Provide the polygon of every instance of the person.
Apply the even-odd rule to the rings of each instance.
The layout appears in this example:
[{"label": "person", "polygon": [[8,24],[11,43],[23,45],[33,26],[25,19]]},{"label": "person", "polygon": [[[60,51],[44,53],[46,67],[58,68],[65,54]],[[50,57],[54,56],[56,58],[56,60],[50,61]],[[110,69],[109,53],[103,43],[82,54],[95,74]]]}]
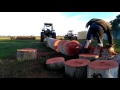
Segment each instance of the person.
[{"label": "person", "polygon": [[[108,41],[110,46],[113,47],[114,45],[113,37],[111,32],[112,30],[111,25],[107,22],[101,19],[96,18],[92,18],[91,20],[87,22],[86,27],[87,29],[89,25],[90,26],[87,34],[86,39],[81,50],[79,51],[82,53],[87,53],[89,45],[92,41],[92,39],[97,39],[98,43],[99,48],[100,47],[103,47],[103,40],[104,34],[105,32],[108,38]],[[112,52],[115,53],[116,55],[116,52]]]}]

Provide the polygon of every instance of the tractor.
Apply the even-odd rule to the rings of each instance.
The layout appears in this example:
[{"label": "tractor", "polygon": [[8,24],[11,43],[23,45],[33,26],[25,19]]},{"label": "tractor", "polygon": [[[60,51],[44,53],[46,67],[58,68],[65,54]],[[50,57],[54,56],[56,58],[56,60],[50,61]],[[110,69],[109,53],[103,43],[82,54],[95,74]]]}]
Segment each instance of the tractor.
[{"label": "tractor", "polygon": [[70,39],[75,40],[73,39],[77,40],[77,34],[73,34],[73,30],[69,30],[65,36],[64,35],[64,39]]},{"label": "tractor", "polygon": [[41,42],[43,42],[45,37],[49,37],[57,39],[56,38],[56,33],[54,29],[53,31],[53,24],[51,23],[44,23],[44,26],[41,33]]}]

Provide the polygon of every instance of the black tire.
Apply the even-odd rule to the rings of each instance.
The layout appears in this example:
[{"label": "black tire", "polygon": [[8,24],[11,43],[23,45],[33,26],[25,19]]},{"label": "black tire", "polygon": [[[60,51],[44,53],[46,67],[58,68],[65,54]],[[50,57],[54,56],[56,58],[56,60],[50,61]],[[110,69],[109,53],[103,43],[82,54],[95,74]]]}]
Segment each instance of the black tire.
[{"label": "black tire", "polygon": [[55,38],[56,40],[56,33],[52,33],[52,38]]},{"label": "black tire", "polygon": [[44,38],[44,32],[41,32],[41,42],[43,42]]},{"label": "black tire", "polygon": [[74,38],[77,40],[77,37]]},{"label": "black tire", "polygon": [[72,39],[72,37],[68,37],[68,39]]}]

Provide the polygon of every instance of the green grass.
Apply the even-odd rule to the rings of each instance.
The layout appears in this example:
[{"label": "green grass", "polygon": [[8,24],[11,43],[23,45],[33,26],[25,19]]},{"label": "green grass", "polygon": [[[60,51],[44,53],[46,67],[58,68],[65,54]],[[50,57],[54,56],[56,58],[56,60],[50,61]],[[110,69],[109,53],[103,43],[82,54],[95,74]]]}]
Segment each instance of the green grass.
[{"label": "green grass", "polygon": [[49,48],[47,48],[45,44],[40,42],[39,40],[0,40],[0,78],[37,78],[35,77],[42,78],[59,78],[64,77],[64,75],[63,71],[61,72],[51,71],[47,70],[45,63],[47,59],[54,57],[56,55],[45,56],[37,56],[39,57],[35,60],[27,61],[20,62],[16,60],[16,57],[17,49],[26,48],[33,48],[37,49],[38,53],[51,52],[49,53],[54,52],[55,52],[55,51]]},{"label": "green grass", "polygon": [[48,51],[52,50],[48,48],[45,48],[47,47],[43,44],[40,45],[40,42],[37,40],[1,40],[0,43],[0,59],[12,59],[10,58],[14,59],[16,56],[17,49],[28,48],[35,48],[35,49],[43,51],[43,52],[47,50]]}]

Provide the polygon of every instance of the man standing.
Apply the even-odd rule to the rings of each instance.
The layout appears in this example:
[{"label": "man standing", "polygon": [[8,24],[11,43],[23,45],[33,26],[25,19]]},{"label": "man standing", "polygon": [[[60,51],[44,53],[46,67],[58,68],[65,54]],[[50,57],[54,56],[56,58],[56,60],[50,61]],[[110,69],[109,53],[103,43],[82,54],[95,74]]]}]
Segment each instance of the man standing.
[{"label": "man standing", "polygon": [[[86,53],[88,49],[90,42],[91,44],[91,39],[94,38],[95,39],[96,38],[98,42],[98,46],[101,47],[103,47],[103,41],[104,33],[106,33],[108,38],[109,45],[112,47],[114,46],[113,37],[111,33],[112,27],[111,29],[111,25],[107,22],[101,19],[94,18],[92,19],[91,20],[87,22],[86,27],[87,29],[89,25],[90,26],[87,34],[86,41],[85,41],[81,50],[81,53]],[[112,52],[115,54],[116,54],[116,52]]]}]

